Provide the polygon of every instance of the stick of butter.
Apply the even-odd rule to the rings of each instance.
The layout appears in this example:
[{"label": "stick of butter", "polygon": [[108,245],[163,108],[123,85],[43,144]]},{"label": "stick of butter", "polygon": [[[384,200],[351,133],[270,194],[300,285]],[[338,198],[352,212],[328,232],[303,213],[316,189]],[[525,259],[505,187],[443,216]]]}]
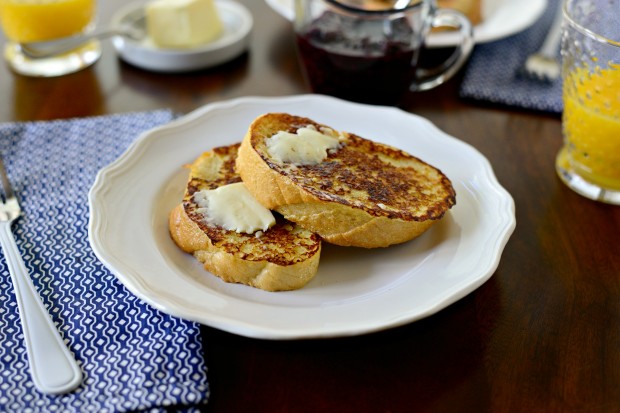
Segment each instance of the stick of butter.
[{"label": "stick of butter", "polygon": [[168,48],[185,48],[197,46],[215,40],[221,33],[223,29],[222,24],[213,0],[154,0],[146,4],[146,22],[148,34],[157,46]]}]

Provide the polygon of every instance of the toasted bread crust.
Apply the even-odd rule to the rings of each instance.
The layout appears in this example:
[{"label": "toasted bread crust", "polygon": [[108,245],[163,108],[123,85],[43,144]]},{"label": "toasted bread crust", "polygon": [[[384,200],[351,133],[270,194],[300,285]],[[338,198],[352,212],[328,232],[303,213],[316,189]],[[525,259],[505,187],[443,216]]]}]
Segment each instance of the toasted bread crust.
[{"label": "toasted bread crust", "polygon": [[227,282],[241,283],[269,291],[290,290],[300,288],[312,279],[317,272],[321,247],[320,237],[278,216],[274,226],[260,235],[240,233],[224,229],[208,222],[197,210],[197,206],[193,200],[193,193],[205,189],[214,189],[220,186],[241,181],[235,170],[235,160],[239,145],[237,144],[204,153],[191,166],[191,170],[183,203],[175,208],[169,216],[169,229],[172,238],[179,247],[186,252],[191,253],[204,264],[204,268]]},{"label": "toasted bread crust", "polygon": [[262,204],[281,213],[286,218],[322,236],[326,241],[340,245],[368,247],[382,247],[412,239],[421,234],[444,215],[456,203],[455,192],[448,178],[440,171],[417,158],[393,147],[371,141],[349,133],[342,133],[344,143],[340,149],[331,152],[322,163],[311,165],[295,165],[279,162],[271,157],[266,148],[265,140],[279,131],[296,132],[299,128],[312,125],[319,130],[329,128],[310,119],[281,113],[274,113],[261,116],[252,123],[240,147],[237,162],[237,168],[247,187]]}]

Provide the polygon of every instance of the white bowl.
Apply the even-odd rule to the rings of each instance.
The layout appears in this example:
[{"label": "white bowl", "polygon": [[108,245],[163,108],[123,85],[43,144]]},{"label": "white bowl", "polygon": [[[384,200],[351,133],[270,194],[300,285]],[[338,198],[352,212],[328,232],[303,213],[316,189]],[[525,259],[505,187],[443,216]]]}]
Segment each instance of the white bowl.
[{"label": "white bowl", "polygon": [[[121,58],[128,63],[147,70],[172,73],[203,69],[215,66],[233,59],[243,53],[248,47],[250,34],[253,23],[252,15],[243,5],[231,0],[216,0],[216,6],[223,24],[224,30],[221,36],[215,40],[199,47],[183,49],[159,48],[147,35],[144,39],[137,41],[121,36],[115,36],[112,41],[116,50]],[[114,15],[111,23],[114,28],[120,28],[127,25],[127,21],[144,7],[144,2],[128,4]]]}]

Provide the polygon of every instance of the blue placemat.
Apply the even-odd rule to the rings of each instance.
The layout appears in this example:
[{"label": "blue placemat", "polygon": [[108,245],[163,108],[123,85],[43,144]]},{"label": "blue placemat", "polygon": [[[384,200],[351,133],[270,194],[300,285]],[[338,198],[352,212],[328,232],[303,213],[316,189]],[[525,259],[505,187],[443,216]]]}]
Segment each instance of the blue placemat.
[{"label": "blue placemat", "polygon": [[559,0],[548,0],[547,8],[541,17],[529,28],[522,32],[502,40],[476,46],[465,73],[460,92],[462,97],[536,110],[558,113],[562,111],[562,88],[560,79],[548,84],[535,81],[516,75],[528,55],[538,50],[544,41],[548,30],[552,23]]},{"label": "blue placemat", "polygon": [[0,124],[0,152],[24,211],[23,215],[13,226],[17,242],[33,281],[84,373],[84,381],[77,390],[67,395],[49,396],[39,393],[31,382],[17,307],[4,257],[0,257],[0,412],[91,412],[158,411],[173,406],[191,411],[208,400],[209,390],[199,326],[164,314],[145,304],[130,293],[96,258],[89,245],[87,233],[88,215],[88,192],[99,169],[115,160],[141,132],[172,120],[173,114],[168,111],[150,112],[47,122]]}]

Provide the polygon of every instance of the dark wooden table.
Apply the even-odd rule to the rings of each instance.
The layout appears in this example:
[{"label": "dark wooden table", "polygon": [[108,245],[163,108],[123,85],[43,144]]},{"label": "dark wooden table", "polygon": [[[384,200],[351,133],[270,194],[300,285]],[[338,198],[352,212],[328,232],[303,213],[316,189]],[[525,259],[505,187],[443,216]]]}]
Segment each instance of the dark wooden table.
[{"label": "dark wooden table", "polygon": [[[555,175],[554,158],[562,142],[559,116],[485,105],[458,99],[459,77],[434,90],[410,96],[402,108],[428,118],[444,131],[471,144],[488,157],[501,184],[514,196],[518,224],[493,277],[475,292],[433,316],[399,328],[363,336],[338,339],[297,341],[266,341],[246,338],[205,327],[203,331],[212,395],[206,412],[501,412],[620,412],[620,208],[590,201],[568,190]],[[279,96],[309,92],[298,69],[290,25],[260,0],[243,0],[256,19],[249,52],[220,67],[184,75],[168,75],[146,72],[118,61],[110,43],[105,43],[103,58],[90,69],[55,79],[33,79],[15,75],[0,64],[0,121],[42,120],[147,110],[168,107],[183,114],[207,103],[248,95]],[[123,0],[101,1],[101,23],[105,23]]]}]

